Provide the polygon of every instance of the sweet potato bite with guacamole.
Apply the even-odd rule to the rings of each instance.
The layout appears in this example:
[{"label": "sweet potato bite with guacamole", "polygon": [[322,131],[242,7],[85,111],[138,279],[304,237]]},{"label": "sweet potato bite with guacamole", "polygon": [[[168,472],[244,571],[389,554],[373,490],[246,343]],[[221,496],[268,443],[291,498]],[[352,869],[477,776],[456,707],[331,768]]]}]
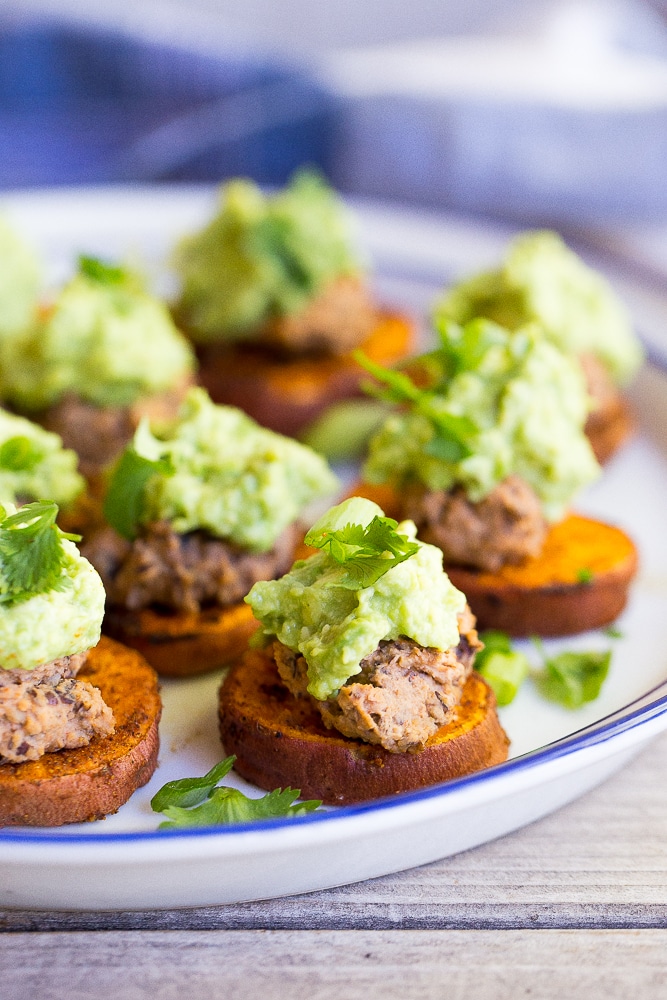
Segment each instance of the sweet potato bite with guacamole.
[{"label": "sweet potato bite with guacamole", "polygon": [[597,458],[604,463],[630,435],[632,427],[631,415],[620,391],[638,370],[643,358],[642,347],[632,328],[628,311],[605,278],[582,261],[554,231],[522,232],[511,244],[499,269],[481,273],[454,286],[436,306],[435,321],[444,331],[448,322],[463,324],[477,317],[487,317],[514,331],[531,322],[536,322],[547,338],[567,353],[575,356],[581,364],[593,405],[587,419],[586,430]]},{"label": "sweet potato bite with guacamole", "polygon": [[214,405],[202,388],[189,391],[177,419],[165,424],[142,422],[111,475],[103,507],[109,526],[91,537],[84,550],[104,579],[108,604],[104,630],[141,651],[161,673],[176,675],[196,674],[224,665],[243,648],[256,623],[243,599],[256,580],[272,578],[288,569],[301,536],[295,522],[305,505],[336,490],[338,482],[324,460],[309,448],[259,426],[239,409]]},{"label": "sweet potato bite with guacamole", "polygon": [[235,770],[266,789],[287,785],[300,788],[302,796],[340,804],[397,793],[458,776],[506,760],[508,741],[496,715],[494,693],[472,669],[476,651],[482,647],[465,597],[444,574],[440,549],[417,539],[415,524],[387,519],[378,504],[355,496],[328,511],[309,531],[305,541],[319,551],[294,565],[282,579],[255,584],[246,600],[262,626],[250,649],[228,675],[220,691],[220,728],[225,751],[236,755]]},{"label": "sweet potato bite with guacamole", "polygon": [[380,363],[391,364],[408,353],[412,338],[412,325],[404,316],[380,310],[374,301],[363,268],[353,247],[348,217],[342,203],[318,175],[300,171],[284,189],[268,196],[249,180],[232,180],[221,187],[217,214],[203,230],[183,241],[174,254],[182,291],[174,309],[179,323],[197,346],[201,364],[200,380],[215,401],[240,406],[261,423],[283,433],[297,433],[331,402],[358,393],[360,372],[349,352],[360,345]]},{"label": "sweet potato bite with guacamole", "polygon": [[1,387],[5,403],[60,435],[65,445],[78,453],[83,474],[93,478],[116,456],[131,437],[143,414],[165,417],[175,413],[192,378],[195,362],[190,346],[176,328],[165,305],[146,291],[140,276],[126,268],[111,266],[93,258],[80,258],[78,272],[21,337],[14,338],[5,353]]},{"label": "sweet potato bite with guacamole", "polygon": [[155,673],[137,653],[100,637],[105,597],[102,582],[90,563],[81,556],[71,536],[65,534],[54,524],[59,510],[54,502],[42,501],[16,509],[7,502],[0,510],[0,825],[52,825],[96,819],[116,810],[152,775],[157,762],[160,704]]},{"label": "sweet potato bite with guacamole", "polygon": [[429,389],[419,388],[410,377],[364,362],[380,383],[379,395],[400,405],[372,439],[363,472],[367,495],[382,499],[392,512],[414,519],[421,538],[441,548],[449,575],[465,593],[483,628],[498,628],[513,635],[561,635],[582,631],[612,622],[625,605],[628,585],[636,569],[636,549],[620,529],[568,512],[575,494],[598,477],[600,469],[584,429],[590,403],[582,369],[575,358],[562,352],[534,322],[512,332],[487,319],[475,319],[462,326],[450,322],[441,333],[440,347],[420,360],[430,371]]}]

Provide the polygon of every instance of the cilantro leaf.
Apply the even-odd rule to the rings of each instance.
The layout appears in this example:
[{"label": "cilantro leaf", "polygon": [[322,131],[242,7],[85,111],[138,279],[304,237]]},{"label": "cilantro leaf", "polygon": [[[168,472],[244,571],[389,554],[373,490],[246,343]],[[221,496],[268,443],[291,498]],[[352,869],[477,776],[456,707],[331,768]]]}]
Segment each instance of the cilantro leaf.
[{"label": "cilantro leaf", "polygon": [[104,285],[117,285],[124,284],[127,279],[127,272],[123,267],[111,265],[95,257],[84,255],[80,255],[78,259],[78,265],[80,273],[90,279]]},{"label": "cilantro leaf", "polygon": [[62,532],[55,523],[59,508],[55,502],[41,501],[23,506],[17,513],[4,518],[0,524],[0,560],[5,591],[0,596],[0,603],[17,602],[51,589],[57,589],[65,555],[62,543],[63,538],[79,542],[80,536]]},{"label": "cilantro leaf", "polygon": [[525,655],[513,650],[509,636],[502,631],[491,630],[479,634],[484,644],[484,649],[477,653],[475,660],[475,668],[485,679],[493,689],[499,706],[503,706],[511,703],[529,672],[529,664]]},{"label": "cilantro leaf", "polygon": [[472,439],[477,432],[476,424],[467,417],[450,414],[443,409],[441,396],[432,390],[419,389],[407,374],[386,369],[370,360],[358,349],[354,354],[355,360],[381,383],[384,388],[379,388],[371,383],[365,383],[361,386],[367,393],[387,402],[408,404],[430,422],[434,431],[434,436],[424,449],[429,454],[449,462],[457,462],[473,453]]},{"label": "cilantro leaf", "polygon": [[289,788],[274,790],[256,799],[249,798],[239,790],[228,787],[216,787],[221,779],[231,770],[236,758],[232,755],[220,762],[201,778],[188,778],[169,782],[158,791],[151,801],[152,809],[167,816],[167,821],[160,824],[159,829],[176,829],[180,828],[244,823],[264,819],[302,816],[317,810],[322,803],[318,800],[309,800],[295,804],[300,791]]},{"label": "cilantro leaf", "polygon": [[584,585],[589,584],[593,581],[594,576],[593,571],[586,567],[581,567],[577,572],[576,576],[577,582]]},{"label": "cilantro leaf", "polygon": [[358,590],[372,585],[389,570],[417,552],[420,545],[397,532],[397,521],[391,518],[376,515],[367,526],[350,523],[339,529],[312,530],[305,536],[305,544],[326,551],[334,561],[345,567],[347,572],[337,583],[345,589]]},{"label": "cilantro leaf", "polygon": [[161,443],[150,434],[147,423],[143,421],[138,428],[133,441],[126,449],[117,463],[107,489],[103,507],[104,516],[110,525],[123,537],[131,541],[136,537],[142,513],[144,487],[154,475],[170,476],[175,472],[170,456],[161,454]]},{"label": "cilantro leaf", "polygon": [[44,457],[44,450],[26,435],[17,435],[4,441],[0,447],[0,468],[15,472],[28,472],[34,469]]},{"label": "cilantro leaf", "polygon": [[615,626],[611,625],[603,629],[603,633],[608,637],[612,639],[622,639],[624,635],[622,631]]},{"label": "cilantro leaf", "polygon": [[579,708],[585,703],[596,699],[607,676],[611,659],[611,651],[563,652],[551,658],[546,657],[542,643],[537,639],[532,639],[544,658],[544,667],[534,678],[542,695],[571,709]]}]

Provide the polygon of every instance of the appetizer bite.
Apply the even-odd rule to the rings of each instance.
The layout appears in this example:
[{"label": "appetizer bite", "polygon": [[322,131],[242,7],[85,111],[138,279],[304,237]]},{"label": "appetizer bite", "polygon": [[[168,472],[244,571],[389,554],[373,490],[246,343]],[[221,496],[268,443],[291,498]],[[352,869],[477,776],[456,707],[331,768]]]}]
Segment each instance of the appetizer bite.
[{"label": "appetizer bite", "polygon": [[137,654],[99,636],[105,600],[102,582],[92,566],[80,555],[71,538],[56,527],[57,504],[45,501],[24,506],[18,513],[10,503],[0,510],[0,825],[54,825],[96,819],[117,810],[137,788],[148,781],[157,764],[160,704],[155,673]]},{"label": "appetizer bite", "polygon": [[230,672],[220,690],[220,732],[226,752],[236,755],[235,768],[242,776],[266,789],[289,785],[300,789],[302,796],[334,804],[353,802],[417,788],[498,763],[507,758],[508,740],[497,719],[494,695],[482,679],[471,670],[476,650],[481,647],[466,599],[444,574],[440,550],[416,539],[415,524],[387,519],[377,504],[356,496],[329,510],[306,535],[306,543],[319,549],[279,580],[256,583],[246,599],[260,623],[264,648],[249,649]]},{"label": "appetizer bite", "polygon": [[2,384],[5,401],[16,410],[34,417],[44,427],[59,434],[66,446],[74,449],[79,456],[83,475],[94,479],[131,437],[143,415],[166,417],[174,415],[192,378],[195,359],[187,342],[177,330],[166,307],[144,289],[140,276],[124,268],[110,266],[92,258],[82,257],[78,271],[52,304],[23,336],[14,341],[5,359]]},{"label": "appetizer bite", "polygon": [[304,428],[326,405],[359,392],[359,370],[349,353],[360,345],[378,362],[390,364],[407,354],[412,336],[411,323],[403,317],[377,309],[352,245],[348,223],[342,204],[319,176],[301,171],[283,191],[267,196],[250,181],[234,180],[221,187],[219,212],[203,230],[182,242],[174,260],[181,282],[181,294],[174,310],[178,321],[197,346],[201,365],[200,380],[215,401],[239,406],[264,425],[291,435]]},{"label": "appetizer bite", "polygon": [[643,352],[625,307],[604,277],[586,265],[554,232],[524,232],[512,242],[500,269],[477,275],[454,286],[436,306],[435,322],[445,330],[448,320],[462,325],[478,316],[491,319],[513,331],[534,320],[548,338],[566,353],[577,356],[585,374],[588,391],[595,403],[586,423],[586,430],[598,460],[605,461],[626,439],[632,428],[631,416],[620,390],[635,374],[643,359]]},{"label": "appetizer bite", "polygon": [[190,389],[177,420],[164,425],[142,423],[116,466],[108,486],[103,509],[110,527],[93,535],[84,550],[101,575],[106,587],[108,604],[104,630],[141,651],[160,673],[175,675],[195,674],[221,667],[240,652],[256,625],[249,608],[241,602],[254,582],[281,574],[291,563],[300,534],[294,522],[306,504],[337,489],[337,481],[324,460],[309,448],[260,427],[238,409],[214,405],[202,388]]},{"label": "appetizer bite", "polygon": [[383,484],[379,496],[393,513],[415,520],[421,538],[441,548],[449,575],[464,592],[482,628],[498,628],[512,635],[565,635],[611,623],[625,605],[628,585],[636,569],[636,552],[630,539],[620,530],[567,512],[575,493],[598,476],[600,469],[584,431],[589,402],[581,367],[546,338],[536,323],[511,332],[491,321],[479,318],[462,326],[447,324],[439,349],[423,360],[430,368],[432,389],[419,389],[406,374],[387,371],[359,358],[385,387],[379,395],[404,407],[391,415],[371,441],[363,473],[367,484]]}]

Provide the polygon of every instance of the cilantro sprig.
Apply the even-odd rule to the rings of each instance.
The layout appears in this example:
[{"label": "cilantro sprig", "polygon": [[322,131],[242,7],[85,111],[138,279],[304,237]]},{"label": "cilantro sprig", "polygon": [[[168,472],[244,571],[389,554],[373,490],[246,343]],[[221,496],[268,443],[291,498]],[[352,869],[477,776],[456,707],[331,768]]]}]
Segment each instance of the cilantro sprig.
[{"label": "cilantro sprig", "polygon": [[0,506],[0,570],[4,588],[0,596],[0,604],[15,603],[52,589],[59,589],[61,572],[65,559],[65,552],[61,540],[80,541],[81,536],[61,531],[55,523],[59,507],[54,501],[38,501],[24,506],[16,513],[8,516],[4,508]]},{"label": "cilantro sprig", "polygon": [[147,422],[141,421],[132,443],[126,448],[116,465],[108,485],[103,507],[104,516],[109,524],[123,537],[131,541],[136,537],[142,514],[144,490],[148,482],[154,475],[169,476],[173,475],[175,470],[170,456],[163,453],[163,444],[151,435]]},{"label": "cilantro sprig", "polygon": [[78,259],[79,272],[86,277],[102,285],[120,285],[125,284],[128,278],[128,274],[125,268],[118,266],[109,264],[102,260],[96,257],[84,255],[80,255]]},{"label": "cilantro sprig", "polygon": [[235,756],[229,756],[221,761],[202,777],[186,778],[167,782],[155,795],[151,801],[153,811],[162,813],[168,818],[158,826],[165,830],[189,827],[235,824],[273,818],[302,816],[316,811],[321,805],[321,800],[309,800],[295,804],[300,792],[291,788],[277,789],[255,799],[250,798],[237,789],[218,785],[234,766]]},{"label": "cilantro sprig", "polygon": [[532,676],[542,695],[549,700],[555,701],[571,709],[577,709],[585,703],[596,699],[607,676],[611,659],[611,651],[566,651],[549,658],[539,637],[533,637],[533,643],[543,659],[543,668]]},{"label": "cilantro sprig", "polygon": [[398,522],[392,518],[376,515],[367,526],[351,522],[338,529],[323,528],[319,531],[316,525],[305,537],[305,544],[327,552],[334,561],[345,568],[346,573],[337,580],[338,585],[346,589],[357,590],[371,586],[390,569],[407,559],[418,551],[419,545],[397,531]]},{"label": "cilantro sprig", "polygon": [[368,394],[384,401],[400,404],[409,404],[412,409],[428,419],[434,430],[434,436],[425,447],[426,453],[449,462],[457,462],[471,455],[474,450],[473,440],[478,428],[470,418],[445,412],[442,407],[442,396],[430,389],[420,389],[407,374],[382,367],[371,360],[361,351],[354,351],[355,360],[381,384],[381,388],[367,381],[362,387]]}]

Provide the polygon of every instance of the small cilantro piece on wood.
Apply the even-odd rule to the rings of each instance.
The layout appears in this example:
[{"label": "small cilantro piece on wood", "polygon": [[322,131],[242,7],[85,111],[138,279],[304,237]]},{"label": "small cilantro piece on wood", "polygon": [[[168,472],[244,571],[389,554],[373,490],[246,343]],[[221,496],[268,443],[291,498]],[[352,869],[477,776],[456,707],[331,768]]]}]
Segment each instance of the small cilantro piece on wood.
[{"label": "small cilantro piece on wood", "polygon": [[543,669],[534,675],[534,679],[542,695],[548,699],[559,703],[570,709],[575,709],[597,698],[608,673],[611,659],[611,651],[563,652],[552,657],[547,657],[541,640],[534,636],[533,641],[543,659]]},{"label": "small cilantro piece on wood", "polygon": [[154,475],[170,476],[175,472],[170,456],[161,454],[161,443],[152,436],[146,422],[142,421],[138,428],[132,443],[128,446],[117,463],[108,486],[103,507],[104,515],[109,524],[123,537],[131,541],[136,537],[142,513],[142,503],[145,486]]},{"label": "small cilantro piece on wood", "polygon": [[391,518],[376,515],[367,526],[350,522],[340,529],[311,530],[305,537],[305,544],[326,551],[334,561],[345,568],[346,574],[336,581],[338,585],[346,589],[357,590],[371,586],[389,570],[417,552],[419,545],[396,531],[398,522]]},{"label": "small cilantro piece on wood", "polygon": [[0,508],[0,554],[1,574],[5,589],[0,596],[0,603],[15,603],[52,589],[58,589],[61,572],[65,559],[62,538],[80,542],[80,536],[62,532],[55,523],[58,512],[58,504],[50,501],[40,501],[25,505],[16,513],[7,517],[4,508]]},{"label": "small cilantro piece on wood", "polygon": [[202,777],[182,779],[168,782],[157,792],[151,801],[152,809],[167,816],[167,821],[160,824],[159,829],[175,829],[191,827],[234,824],[274,818],[303,816],[316,811],[322,803],[318,800],[310,800],[294,804],[300,792],[290,788],[274,790],[257,799],[251,799],[235,788],[217,786],[233,767],[235,756],[230,756],[221,761]]},{"label": "small cilantro piece on wood", "polygon": [[26,435],[17,435],[4,441],[0,447],[0,468],[14,472],[28,472],[34,469],[45,456],[44,450]]},{"label": "small cilantro piece on wood", "polygon": [[384,386],[380,388],[370,383],[365,383],[362,387],[367,393],[384,401],[398,404],[407,403],[430,422],[434,430],[434,436],[425,447],[426,453],[449,462],[457,462],[471,455],[473,450],[472,440],[477,431],[475,423],[467,417],[446,413],[440,404],[441,397],[435,392],[418,388],[409,376],[404,373],[387,369],[373,362],[362,352],[358,350],[354,352],[354,359]]},{"label": "small cilantro piece on wood", "polygon": [[511,703],[529,672],[529,664],[527,658],[520,652],[513,650],[509,636],[500,630],[489,630],[479,634],[485,648],[476,654],[475,668],[484,678],[494,691],[499,706],[504,706]]}]

